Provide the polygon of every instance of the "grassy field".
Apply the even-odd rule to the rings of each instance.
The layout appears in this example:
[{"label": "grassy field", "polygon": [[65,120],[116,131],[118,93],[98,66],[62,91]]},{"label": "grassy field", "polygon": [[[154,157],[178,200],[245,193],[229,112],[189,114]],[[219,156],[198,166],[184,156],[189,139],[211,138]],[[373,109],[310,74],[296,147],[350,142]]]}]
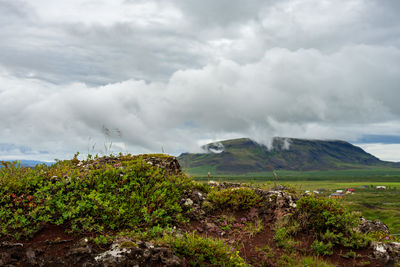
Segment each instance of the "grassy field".
[{"label": "grassy field", "polygon": [[[355,182],[400,182],[400,168],[393,168],[371,167],[371,168],[339,170],[311,171],[295,171],[277,170],[276,172],[280,181],[320,181]],[[231,175],[227,174],[217,175],[211,169],[211,178],[214,180],[237,181],[250,182],[248,181],[261,182],[269,181],[273,180],[273,176],[272,172],[247,173],[242,175]],[[198,180],[206,180],[209,178],[204,175],[199,175],[192,173],[188,173]]]},{"label": "grassy field", "polygon": [[[363,216],[370,220],[379,219],[388,225],[392,234],[400,234],[400,180],[399,171],[394,169],[375,169],[370,171],[364,170],[315,171],[305,172],[277,171],[279,184],[290,186],[301,192],[307,190],[311,191],[319,189],[324,189],[321,195],[326,196],[340,189],[354,188],[356,193],[346,196],[341,200],[353,210],[362,212]],[[265,173],[265,176],[258,175],[232,176],[211,176],[210,180],[237,182],[253,183],[266,188],[272,188],[274,184],[272,173]],[[199,181],[207,181],[208,177],[200,176],[195,179]],[[387,186],[387,190],[376,190],[377,185]]]},{"label": "grassy field", "polygon": [[[284,184],[289,184],[300,190],[309,190],[311,191],[321,189],[326,190],[321,193],[322,196],[329,196],[329,194],[338,190],[345,190],[348,188],[352,188],[356,191],[352,194],[346,195],[344,199],[341,200],[353,210],[362,212],[363,216],[371,220],[379,219],[388,225],[392,234],[400,234],[400,182],[373,182],[369,181],[368,183],[358,182],[351,182],[319,181],[315,182],[305,181],[295,181],[297,182],[283,183]],[[386,186],[387,190],[377,190],[376,185],[382,185]],[[368,188],[363,187],[368,185]]]}]

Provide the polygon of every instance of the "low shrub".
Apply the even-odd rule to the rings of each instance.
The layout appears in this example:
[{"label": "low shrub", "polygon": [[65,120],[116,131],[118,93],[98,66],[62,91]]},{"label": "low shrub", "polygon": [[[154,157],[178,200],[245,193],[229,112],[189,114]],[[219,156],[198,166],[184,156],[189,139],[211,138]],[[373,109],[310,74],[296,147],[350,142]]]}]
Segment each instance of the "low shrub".
[{"label": "low shrub", "polygon": [[140,157],[127,155],[113,158],[113,162],[108,162],[102,158],[81,162],[75,158],[68,161],[61,161],[50,167],[41,165],[31,169],[21,167],[16,164],[10,164],[1,169],[0,186],[0,227],[1,235],[12,235],[16,238],[23,236],[32,236],[44,223],[61,224],[68,223],[71,231],[95,231],[150,228],[155,226],[162,227],[177,223],[186,222],[185,215],[179,203],[181,196],[186,189],[192,186],[192,180],[184,175],[165,176],[162,169],[155,168]]},{"label": "low shrub", "polygon": [[261,219],[257,219],[253,222],[245,222],[244,224],[244,228],[243,230],[247,233],[248,233],[250,237],[252,237],[256,235],[257,233],[261,232],[264,228],[263,222]]},{"label": "low shrub", "polygon": [[178,237],[170,235],[166,235],[161,242],[169,246],[177,256],[183,257],[187,260],[191,266],[248,266],[245,262],[239,255],[239,251],[225,244],[223,240],[208,238],[197,235],[194,233],[187,233],[181,237]]},{"label": "low shrub", "polygon": [[283,247],[286,251],[291,252],[295,250],[295,246],[297,243],[297,242],[293,240],[293,239],[288,233],[286,228],[284,227],[282,227],[275,230],[274,239],[274,240],[276,243],[277,247]]},{"label": "low shrub", "polygon": [[[280,256],[281,257],[277,260],[276,265],[280,267],[335,267],[336,265],[330,263],[318,257],[314,256],[315,257],[307,256],[302,256],[296,253],[285,254],[285,253]],[[267,264],[262,266],[270,266],[272,265],[267,263]]]},{"label": "low shrub", "polygon": [[297,266],[298,260],[298,255],[294,253],[290,254],[285,254],[285,253],[280,256],[280,257],[277,261],[277,265],[280,267]]},{"label": "low shrub", "polygon": [[322,259],[316,257],[312,257],[308,256],[310,257],[304,257],[300,260],[300,264],[296,265],[299,266],[316,267],[335,267],[336,265],[330,263],[325,261]]},{"label": "low shrub", "polygon": [[[306,196],[298,199],[296,210],[293,214],[277,222],[277,224],[280,228],[276,231],[276,236],[283,235],[294,236],[299,232],[305,231],[314,234],[315,240],[311,248],[317,255],[331,255],[333,246],[338,245],[354,249],[366,247],[369,245],[371,238],[364,234],[357,232],[354,230],[358,223],[359,219],[357,215],[351,212],[337,201],[332,199],[321,198],[317,198],[313,196]],[[276,240],[278,245],[280,241],[281,238]],[[285,229],[285,234],[281,229]]]},{"label": "low shrub", "polygon": [[325,243],[322,241],[315,240],[311,246],[311,248],[316,255],[332,255],[333,253],[333,249],[332,251],[333,246],[334,245],[330,242]]},{"label": "low shrub", "polygon": [[255,207],[259,206],[261,201],[261,197],[256,194],[252,189],[248,188],[228,188],[219,191],[217,190],[212,190],[207,196],[207,200],[212,203],[214,203],[217,207],[222,209],[227,208],[235,210],[246,210]]},{"label": "low shrub", "polygon": [[354,259],[363,257],[359,254],[358,254],[355,252],[351,250],[346,253],[342,255],[340,255],[344,258],[352,258]]},{"label": "low shrub", "polygon": [[262,247],[257,247],[256,250],[258,252],[262,252],[264,257],[268,258],[269,259],[275,258],[276,256],[276,251],[267,244]]},{"label": "low shrub", "polygon": [[297,215],[301,227],[305,230],[311,230],[317,233],[324,233],[328,230],[335,233],[342,233],[345,235],[350,233],[354,227],[358,226],[358,217],[353,214],[336,200],[324,198],[318,198],[311,196],[306,196],[299,199],[297,203]]}]

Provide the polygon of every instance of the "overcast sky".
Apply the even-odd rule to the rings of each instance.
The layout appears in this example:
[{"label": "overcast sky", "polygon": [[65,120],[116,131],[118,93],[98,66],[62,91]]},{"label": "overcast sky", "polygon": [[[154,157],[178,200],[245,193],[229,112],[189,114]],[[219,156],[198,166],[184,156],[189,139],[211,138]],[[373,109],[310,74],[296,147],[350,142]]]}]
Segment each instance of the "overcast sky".
[{"label": "overcast sky", "polygon": [[82,154],[127,151],[132,153],[165,152],[176,155],[185,151],[198,151],[199,146],[207,142],[238,137],[249,137],[264,144],[274,136],[321,139],[342,139],[361,146],[381,159],[400,161],[400,0],[245,0],[69,0],[62,1],[40,0],[0,0],[0,158],[18,158],[48,160],[68,158],[78,151]]}]

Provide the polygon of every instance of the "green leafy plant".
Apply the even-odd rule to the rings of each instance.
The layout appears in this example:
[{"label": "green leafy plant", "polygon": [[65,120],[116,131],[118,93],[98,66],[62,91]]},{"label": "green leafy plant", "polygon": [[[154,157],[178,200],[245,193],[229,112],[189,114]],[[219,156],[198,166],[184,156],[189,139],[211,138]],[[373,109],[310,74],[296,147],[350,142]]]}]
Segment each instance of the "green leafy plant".
[{"label": "green leafy plant", "polygon": [[276,243],[276,244],[278,247],[282,247],[287,251],[291,252],[295,250],[295,246],[297,243],[298,242],[294,241],[292,237],[287,233],[287,229],[284,227],[282,227],[275,230],[275,233],[273,238]]},{"label": "green leafy plant", "polygon": [[151,231],[155,235],[160,231],[157,227],[163,228],[173,224],[187,221],[185,213],[179,203],[182,193],[193,185],[192,180],[184,175],[165,175],[163,170],[154,167],[146,162],[146,155],[142,156],[123,155],[89,159],[85,161],[79,161],[77,153],[71,161],[60,161],[49,167],[42,165],[31,169],[22,167],[15,163],[5,163],[5,167],[0,169],[1,173],[0,182],[0,235],[11,235],[18,239],[23,236],[30,237],[45,223],[51,223],[59,225],[68,223],[72,232],[88,231],[93,232],[102,232],[106,230],[142,229],[156,227]]},{"label": "green leafy plant", "polygon": [[344,234],[351,232],[354,227],[358,225],[358,217],[354,216],[351,212],[337,201],[333,199],[322,198],[318,198],[311,196],[306,196],[299,199],[297,203],[297,216],[301,225],[304,230],[312,230],[319,233],[323,233],[328,230],[332,232],[340,232]]},{"label": "green leafy plant", "polygon": [[264,256],[270,259],[275,257],[276,255],[276,253],[274,249],[273,249],[268,245],[264,245],[264,246],[260,248],[256,248],[256,251],[261,252],[263,252]]},{"label": "green leafy plant", "polygon": [[318,198],[311,196],[307,196],[301,198],[297,203],[297,210],[291,219],[292,222],[297,221],[299,224],[299,229],[313,232],[317,238],[330,244],[336,244],[355,249],[365,247],[369,245],[371,239],[367,237],[367,235],[357,232],[354,230],[358,223],[358,216],[350,211],[336,200],[323,198]]},{"label": "green leafy plant", "polygon": [[294,253],[288,254],[285,253],[281,255],[277,262],[277,265],[281,267],[292,266],[296,266],[298,262],[298,258],[297,254]]},{"label": "green leafy plant", "polygon": [[225,208],[229,208],[235,210],[244,210],[259,206],[261,201],[261,197],[256,194],[253,189],[247,188],[229,188],[218,191],[214,189],[207,196],[207,200],[212,203],[213,203],[218,207],[222,209]]},{"label": "green leafy plant", "polygon": [[256,219],[255,221],[251,222],[245,222],[243,230],[246,232],[252,237],[263,230],[264,228],[263,221],[260,219]]},{"label": "green leafy plant", "polygon": [[331,242],[325,243],[322,241],[315,240],[311,246],[311,248],[317,256],[318,255],[332,255],[333,252],[332,247],[333,249],[333,245]]},{"label": "green leafy plant", "polygon": [[362,257],[360,254],[358,254],[352,250],[351,250],[346,253],[342,255],[342,257],[347,258],[352,258],[354,259]]},{"label": "green leafy plant", "polygon": [[196,235],[194,231],[193,233],[187,233],[181,237],[177,237],[170,235],[166,235],[161,242],[168,245],[178,256],[183,257],[188,260],[189,264],[192,266],[248,266],[240,256],[238,251],[231,247],[226,245],[223,240],[203,237]]},{"label": "green leafy plant", "polygon": [[274,239],[278,246],[286,248],[289,251],[293,251],[293,239],[299,232],[307,232],[314,236],[315,240],[311,247],[316,255],[331,255],[335,245],[356,249],[367,247],[371,240],[367,235],[354,231],[355,227],[358,223],[359,216],[351,212],[340,203],[335,200],[323,198],[319,198],[312,196],[306,196],[297,201],[297,206],[295,212],[281,219],[276,222],[276,229]]},{"label": "green leafy plant", "polygon": [[100,236],[95,236],[97,237],[93,238],[93,242],[97,244],[102,245],[109,243],[109,242],[111,239],[110,237],[103,235],[98,235]]},{"label": "green leafy plant", "polygon": [[314,257],[309,256],[301,258],[300,262],[301,263],[295,266],[310,267],[336,267],[336,265],[332,264],[321,259],[317,257]]}]

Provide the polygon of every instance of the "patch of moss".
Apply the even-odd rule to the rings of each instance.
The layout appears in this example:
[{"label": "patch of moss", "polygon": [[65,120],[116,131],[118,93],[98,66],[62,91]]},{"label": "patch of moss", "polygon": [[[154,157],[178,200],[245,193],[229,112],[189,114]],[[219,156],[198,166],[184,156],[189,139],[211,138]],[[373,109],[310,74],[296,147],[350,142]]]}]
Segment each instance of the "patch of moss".
[{"label": "patch of moss", "polygon": [[134,248],[139,246],[134,242],[132,241],[123,241],[125,242],[121,242],[119,246],[122,248]]}]

